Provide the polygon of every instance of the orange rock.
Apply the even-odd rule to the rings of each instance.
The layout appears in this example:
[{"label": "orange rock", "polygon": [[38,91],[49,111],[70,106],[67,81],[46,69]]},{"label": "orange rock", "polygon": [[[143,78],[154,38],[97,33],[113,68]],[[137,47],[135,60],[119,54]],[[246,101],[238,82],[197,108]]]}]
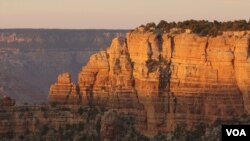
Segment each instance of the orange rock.
[{"label": "orange rock", "polygon": [[165,130],[172,130],[177,124],[184,123],[191,126],[199,122],[204,122],[213,123],[217,118],[226,119],[239,116],[245,113],[250,113],[250,107],[249,90],[250,82],[249,77],[250,67],[249,54],[250,40],[249,33],[229,33],[214,37],[202,37],[189,32],[183,33],[172,33],[146,32],[143,30],[140,29],[127,33],[126,39],[119,37],[114,39],[111,45],[106,51],[102,51],[91,56],[89,62],[84,66],[79,74],[77,85],[72,84],[68,74],[60,75],[57,83],[51,86],[49,98],[52,101],[58,101],[64,103],[69,103],[69,95],[72,102],[75,97],[84,104],[96,104],[101,105],[127,113],[131,112],[135,114],[139,123],[138,127],[143,131],[154,134],[158,131]]},{"label": "orange rock", "polygon": [[50,89],[49,100],[50,103],[67,104],[67,103],[72,104],[79,104],[80,101],[79,90],[78,90],[76,85],[72,83],[71,82],[71,78],[69,73],[63,73],[59,75],[56,83],[52,85],[51,85]]}]

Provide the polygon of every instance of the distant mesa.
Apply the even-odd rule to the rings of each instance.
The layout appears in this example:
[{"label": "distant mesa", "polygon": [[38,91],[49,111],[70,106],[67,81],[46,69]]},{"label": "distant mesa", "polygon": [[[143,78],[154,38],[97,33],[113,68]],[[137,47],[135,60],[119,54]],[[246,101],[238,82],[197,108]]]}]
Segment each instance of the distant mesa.
[{"label": "distant mesa", "polygon": [[[0,42],[4,42],[11,43],[15,42],[20,43],[29,43],[33,41],[33,40],[32,38],[24,37],[19,37],[15,34],[17,33],[7,34],[0,33]],[[35,40],[40,42],[42,42],[38,40],[40,39]]]},{"label": "distant mesa", "polygon": [[[125,38],[120,37],[113,39],[112,43],[105,51],[101,51],[91,56],[87,64],[82,69],[78,75],[78,82],[75,84],[71,82],[69,73],[60,74],[56,83],[51,85],[49,99],[50,103],[67,104],[98,105],[112,109],[116,109],[118,112],[129,113],[136,117],[138,127],[142,131],[154,134],[160,131],[168,131],[173,130],[178,124],[185,124],[192,127],[198,123],[207,123],[211,124],[220,119],[228,119],[241,116],[244,114],[250,114],[250,95],[249,91],[250,81],[249,77],[250,63],[249,57],[250,43],[250,32],[246,30],[242,31],[228,31],[223,27],[231,22],[219,23],[212,23],[204,21],[204,23],[209,25],[219,27],[221,34],[212,35],[195,33],[195,28],[179,28],[183,24],[192,27],[191,23],[195,23],[199,25],[202,21],[190,21],[181,23],[169,23],[165,24],[162,21],[157,27],[153,24],[145,26],[141,26],[127,33]],[[168,26],[173,27],[168,32]],[[233,22],[233,25],[239,21]],[[166,26],[163,31],[164,24]],[[227,28],[231,30],[235,28]],[[247,28],[249,28],[249,22]]]},{"label": "distant mesa", "polygon": [[17,104],[26,103],[37,103],[46,102],[50,84],[54,82],[54,78],[62,71],[69,71],[72,75],[72,79],[75,80],[77,75],[83,64],[86,64],[90,55],[97,52],[102,49],[106,48],[111,42],[114,37],[119,36],[125,36],[126,30],[113,30],[91,29],[0,29],[0,65],[1,63],[0,72],[0,93],[5,94],[16,100]]}]

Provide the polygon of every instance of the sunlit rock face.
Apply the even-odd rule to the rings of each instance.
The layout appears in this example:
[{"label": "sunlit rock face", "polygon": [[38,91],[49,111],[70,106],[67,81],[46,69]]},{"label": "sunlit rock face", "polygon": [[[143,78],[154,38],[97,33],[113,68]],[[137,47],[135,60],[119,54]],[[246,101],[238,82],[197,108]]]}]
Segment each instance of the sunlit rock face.
[{"label": "sunlit rock face", "polygon": [[[228,119],[234,117],[240,116],[246,113],[250,113],[249,87],[250,83],[249,77],[250,73],[249,50],[249,42],[250,38],[248,33],[240,34],[237,32],[232,32],[214,37],[203,37],[190,33],[179,33],[175,34],[156,32],[145,32],[139,29],[127,33],[126,38],[114,38],[111,45],[106,51],[102,51],[91,56],[87,65],[83,67],[78,76],[78,82],[75,86],[78,90],[75,98],[79,98],[79,102],[84,105],[92,104],[101,105],[125,113],[134,114],[137,120],[137,126],[143,131],[154,134],[159,131],[168,131],[173,129],[179,124],[184,124],[192,126],[198,123],[212,123],[217,119]],[[58,87],[59,81],[56,84],[52,85],[49,100],[61,103],[59,99],[65,99],[73,84],[67,83],[67,87],[62,88]],[[61,96],[61,98],[52,97],[55,92]],[[65,103],[72,103],[71,100],[67,101]],[[65,94],[59,92],[65,90]]]},{"label": "sunlit rock face", "polygon": [[63,73],[59,75],[56,83],[52,85],[51,84],[50,93],[50,99],[48,99],[52,102],[66,104],[79,104],[80,100],[78,86],[74,85],[76,84],[71,83],[71,77],[69,73]]}]

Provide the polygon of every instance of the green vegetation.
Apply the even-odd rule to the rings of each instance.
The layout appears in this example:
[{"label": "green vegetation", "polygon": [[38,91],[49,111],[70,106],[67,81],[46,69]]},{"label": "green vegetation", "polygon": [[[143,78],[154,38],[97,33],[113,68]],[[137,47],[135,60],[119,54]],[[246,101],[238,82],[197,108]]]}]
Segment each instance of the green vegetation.
[{"label": "green vegetation", "polygon": [[[50,106],[41,108],[41,112],[38,117],[35,113],[40,112],[35,110],[32,114],[32,107],[23,107],[28,110],[18,109],[20,122],[24,123],[28,126],[23,126],[23,133],[16,133],[15,129],[6,131],[6,133],[0,135],[0,141],[98,141],[102,140],[123,141],[219,141],[221,136],[221,124],[245,124],[250,123],[250,119],[249,115],[244,115],[240,118],[233,118],[230,120],[224,121],[219,119],[212,125],[207,125],[203,123],[198,123],[192,127],[188,127],[185,123],[180,123],[176,126],[175,130],[171,132],[167,132],[161,131],[154,136],[148,136],[135,127],[139,124],[137,115],[133,113],[120,113],[115,110],[108,110],[102,107],[96,106],[89,107],[89,106],[70,107],[58,105],[56,108],[51,108]],[[47,121],[52,120],[55,118],[60,118],[60,115],[62,115],[62,119],[73,116],[77,119],[81,118],[85,120],[74,121],[72,118],[70,118],[62,123],[58,123],[56,127],[53,123]],[[51,113],[60,113],[58,117],[56,117]],[[32,115],[33,118],[27,118],[28,115]],[[29,127],[36,127],[34,129]]]},{"label": "green vegetation", "polygon": [[94,106],[91,107],[90,106],[87,110],[87,122],[89,122],[91,120],[96,118],[96,117],[100,112],[99,106],[98,108]]},{"label": "green vegetation", "polygon": [[[199,124],[194,127],[190,128],[189,128],[184,124],[182,125],[178,125],[174,131],[172,132],[167,133],[165,132],[160,132],[155,136],[154,137],[152,141],[219,141],[220,137],[220,133],[217,129],[221,127],[217,126],[213,126],[209,127],[204,125],[205,124]],[[217,132],[214,132],[215,131]]]},{"label": "green vegetation", "polygon": [[61,107],[57,110],[62,111],[70,111],[72,110],[68,107]]},{"label": "green vegetation", "polygon": [[212,22],[205,20],[189,20],[181,22],[167,22],[163,20],[162,21],[161,20],[157,26],[155,23],[149,23],[144,26],[144,25],[141,26],[146,28],[144,29],[147,31],[152,31],[156,29],[157,29],[163,32],[170,32],[170,30],[174,28],[178,28],[184,31],[186,29],[191,29],[193,33],[197,34],[201,36],[208,36],[206,35],[212,36],[216,36],[222,34],[222,32],[227,31],[239,31],[250,30],[250,19],[248,22],[245,20],[239,20],[223,22],[216,21],[216,20]]},{"label": "green vegetation", "polygon": [[153,141],[168,141],[169,136],[168,138],[169,135],[171,135],[165,132],[159,132],[155,137],[154,135]]},{"label": "green vegetation", "polygon": [[81,107],[79,107],[78,110],[78,114],[81,115],[85,112],[83,108]]},{"label": "green vegetation", "polygon": [[54,108],[59,104],[55,102],[51,102],[50,104],[52,108]]},{"label": "green vegetation", "polygon": [[114,138],[111,140],[118,141],[150,141],[150,139],[146,136],[139,132],[135,127],[136,121],[134,117],[135,116],[120,114],[117,118],[113,125],[115,130],[114,134]]}]

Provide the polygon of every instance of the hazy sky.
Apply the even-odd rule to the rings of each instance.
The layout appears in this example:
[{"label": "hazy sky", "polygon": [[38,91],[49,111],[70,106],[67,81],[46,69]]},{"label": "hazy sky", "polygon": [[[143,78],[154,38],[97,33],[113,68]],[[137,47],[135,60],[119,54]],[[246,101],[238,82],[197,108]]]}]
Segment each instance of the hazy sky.
[{"label": "hazy sky", "polygon": [[63,28],[86,29],[91,28],[120,29],[132,28],[152,21],[157,23],[162,19],[169,21],[180,21],[190,19],[220,20],[220,21],[240,19],[244,19],[248,20],[250,17],[250,0],[0,0],[0,28]]}]

